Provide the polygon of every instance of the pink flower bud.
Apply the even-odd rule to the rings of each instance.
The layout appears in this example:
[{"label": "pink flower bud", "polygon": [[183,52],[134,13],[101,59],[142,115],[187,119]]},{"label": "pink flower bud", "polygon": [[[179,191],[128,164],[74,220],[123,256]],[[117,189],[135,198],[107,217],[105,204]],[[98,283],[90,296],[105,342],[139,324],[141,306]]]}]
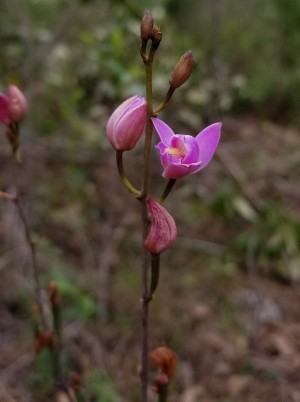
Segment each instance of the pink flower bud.
[{"label": "pink flower bud", "polygon": [[152,34],[153,25],[154,25],[153,17],[150,11],[147,11],[144,16],[141,23],[141,39],[146,41],[150,39]]},{"label": "pink flower bud", "polygon": [[170,79],[170,86],[174,88],[177,88],[184,84],[187,81],[191,74],[194,66],[194,61],[193,56],[191,51],[187,51],[180,59],[173,71],[172,75]]},{"label": "pink flower bud", "polygon": [[9,101],[8,97],[1,93],[0,94],[0,120],[3,124],[8,125],[11,123],[10,115],[9,110]]},{"label": "pink flower bud", "polygon": [[24,95],[20,90],[19,88],[13,85],[9,85],[7,89],[7,94],[9,101],[9,108],[10,116],[12,121],[17,122],[21,121],[25,116],[28,108],[27,101]]},{"label": "pink flower bud", "polygon": [[144,244],[147,249],[153,254],[159,254],[165,250],[171,247],[175,241],[177,236],[177,230],[175,222],[173,218],[163,206],[153,200],[150,197],[147,201],[152,220],[151,225],[150,231],[146,240]]},{"label": "pink flower bud", "polygon": [[141,136],[145,126],[147,118],[147,106],[145,98],[140,96],[136,95],[123,102],[113,113],[109,119],[106,128],[107,135],[113,147],[118,151],[126,151],[132,149],[134,147]]}]

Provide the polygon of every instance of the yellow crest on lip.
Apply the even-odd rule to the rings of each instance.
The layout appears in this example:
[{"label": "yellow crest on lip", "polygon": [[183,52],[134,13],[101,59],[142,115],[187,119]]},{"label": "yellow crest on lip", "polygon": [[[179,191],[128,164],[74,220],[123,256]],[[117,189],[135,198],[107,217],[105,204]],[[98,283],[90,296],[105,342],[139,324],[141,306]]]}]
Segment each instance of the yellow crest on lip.
[{"label": "yellow crest on lip", "polygon": [[187,154],[188,153],[186,148],[183,142],[184,141],[179,141],[177,147],[169,147],[165,150],[169,155],[173,155],[181,157],[185,157]]}]

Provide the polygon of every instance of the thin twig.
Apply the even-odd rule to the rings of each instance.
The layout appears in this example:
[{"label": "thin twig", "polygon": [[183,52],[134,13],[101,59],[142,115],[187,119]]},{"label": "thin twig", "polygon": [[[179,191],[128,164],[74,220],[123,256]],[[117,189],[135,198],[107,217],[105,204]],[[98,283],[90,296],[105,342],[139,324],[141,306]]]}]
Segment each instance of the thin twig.
[{"label": "thin twig", "polygon": [[43,306],[42,294],[39,275],[39,269],[36,256],[36,247],[35,242],[32,238],[29,226],[20,198],[18,192],[14,201],[20,219],[23,224],[26,242],[27,243],[30,254],[32,270],[35,286],[35,290],[36,300],[39,310],[44,329],[48,328],[45,312]]}]

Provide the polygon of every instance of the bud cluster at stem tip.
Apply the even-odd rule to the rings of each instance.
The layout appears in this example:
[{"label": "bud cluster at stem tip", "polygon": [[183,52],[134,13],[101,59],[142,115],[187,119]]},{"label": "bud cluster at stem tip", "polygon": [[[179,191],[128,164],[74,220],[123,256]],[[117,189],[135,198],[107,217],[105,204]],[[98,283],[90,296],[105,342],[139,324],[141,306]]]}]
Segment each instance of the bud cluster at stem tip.
[{"label": "bud cluster at stem tip", "polygon": [[146,11],[142,20],[140,28],[140,36],[142,40],[142,47],[146,46],[148,40],[152,40],[152,48],[157,49],[161,41],[162,37],[162,33],[159,27],[158,26],[154,26],[154,22],[152,14],[150,11]]}]

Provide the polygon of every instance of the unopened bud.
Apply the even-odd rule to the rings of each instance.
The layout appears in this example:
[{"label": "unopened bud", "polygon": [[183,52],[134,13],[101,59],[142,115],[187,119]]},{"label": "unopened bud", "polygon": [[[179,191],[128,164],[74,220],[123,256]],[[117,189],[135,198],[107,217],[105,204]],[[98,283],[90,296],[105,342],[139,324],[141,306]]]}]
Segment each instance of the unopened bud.
[{"label": "unopened bud", "polygon": [[140,29],[141,39],[146,41],[150,39],[151,38],[154,22],[153,17],[150,11],[146,11],[142,20]]},{"label": "unopened bud", "polygon": [[186,82],[190,76],[192,72],[194,65],[194,61],[193,56],[191,51],[187,51],[181,58],[175,67],[169,82],[170,82],[170,86],[174,88],[178,88]]},{"label": "unopened bud", "polygon": [[161,32],[159,27],[158,26],[154,26],[152,30],[151,38],[152,40],[152,46],[156,49],[157,49],[161,41],[162,37],[162,32]]},{"label": "unopened bud", "polygon": [[13,85],[9,85],[7,89],[7,94],[9,101],[9,109],[10,117],[12,121],[17,122],[21,121],[25,116],[28,108],[27,101],[24,95],[20,90],[19,88]]},{"label": "unopened bud", "polygon": [[146,124],[147,116],[147,107],[146,100],[143,96],[136,95],[123,102],[113,113],[109,119],[106,128],[107,136],[113,147],[118,151],[127,151],[135,147],[136,144],[141,136]]},{"label": "unopened bud", "polygon": [[175,241],[177,236],[177,230],[175,222],[173,218],[165,208],[158,203],[153,200],[150,197],[147,201],[149,210],[151,215],[151,226],[150,231],[146,239],[144,244],[147,250],[148,250],[153,254],[159,254],[165,250],[171,247]]}]

